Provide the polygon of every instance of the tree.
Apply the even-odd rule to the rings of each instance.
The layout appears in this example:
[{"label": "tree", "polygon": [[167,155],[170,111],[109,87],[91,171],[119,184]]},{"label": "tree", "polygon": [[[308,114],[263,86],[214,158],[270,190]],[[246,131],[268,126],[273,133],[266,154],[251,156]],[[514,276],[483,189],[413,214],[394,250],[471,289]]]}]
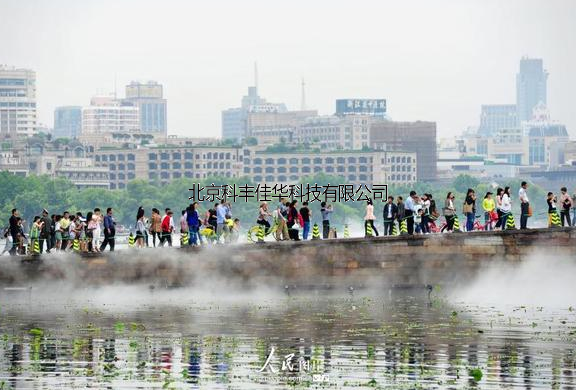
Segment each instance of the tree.
[{"label": "tree", "polygon": [[479,180],[469,175],[463,174],[462,174],[457,177],[454,180],[453,184],[455,188],[458,192],[464,193],[470,188],[474,189],[479,184]]}]

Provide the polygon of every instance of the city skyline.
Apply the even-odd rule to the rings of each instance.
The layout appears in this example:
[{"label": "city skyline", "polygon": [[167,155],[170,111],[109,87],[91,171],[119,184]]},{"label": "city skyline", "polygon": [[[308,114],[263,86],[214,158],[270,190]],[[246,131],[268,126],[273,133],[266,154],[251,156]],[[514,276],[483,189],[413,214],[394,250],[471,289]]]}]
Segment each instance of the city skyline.
[{"label": "city skyline", "polygon": [[[323,14],[323,7],[312,3],[303,14],[300,7],[284,7],[272,14],[258,1],[243,2],[242,6],[224,1],[213,4],[190,4],[170,0],[157,11],[148,1],[114,3],[114,12],[103,12],[108,7],[97,7],[95,2],[78,3],[62,0],[51,3],[6,1],[0,5],[0,13],[11,16],[0,28],[0,36],[12,38],[1,45],[0,62],[20,68],[31,68],[37,72],[38,123],[52,124],[54,107],[85,104],[96,94],[123,90],[132,80],[156,80],[165,87],[165,99],[170,101],[168,133],[191,136],[220,136],[221,110],[237,106],[247,87],[253,84],[253,63],[259,62],[259,94],[269,101],[286,103],[289,109],[300,108],[302,77],[306,80],[306,106],[323,114],[334,114],[334,100],[349,97],[386,98],[390,117],[394,120],[428,120],[437,122],[439,138],[460,134],[466,127],[479,125],[481,104],[504,104],[515,102],[515,79],[521,57],[542,58],[548,73],[548,104],[552,118],[566,124],[570,134],[576,133],[576,113],[571,107],[570,93],[576,85],[571,69],[576,68],[576,58],[567,48],[576,46],[576,28],[571,21],[576,5],[568,1],[541,2],[537,1],[485,2],[418,2],[418,8],[387,2],[362,2],[352,9],[339,2],[333,4],[329,13]],[[148,30],[135,23],[153,15],[158,18],[159,26]],[[321,32],[307,28],[320,15],[327,15]],[[143,39],[126,39],[127,31],[136,29]],[[303,30],[294,31],[289,20],[302,20]],[[113,28],[93,33],[106,19]],[[34,29],[23,29],[22,34],[10,34],[16,27],[34,25]],[[218,6],[227,6],[225,15],[217,13]],[[220,23],[231,28],[218,30]],[[365,13],[367,8],[382,12]],[[410,26],[417,27],[419,32],[412,32]],[[344,24],[350,17],[355,22]]]}]

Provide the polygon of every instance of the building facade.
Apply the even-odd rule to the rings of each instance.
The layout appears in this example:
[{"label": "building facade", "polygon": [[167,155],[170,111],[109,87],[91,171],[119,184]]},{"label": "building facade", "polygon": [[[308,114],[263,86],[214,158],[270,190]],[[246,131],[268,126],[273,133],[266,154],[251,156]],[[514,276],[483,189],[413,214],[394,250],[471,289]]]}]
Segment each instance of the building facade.
[{"label": "building facade", "polygon": [[531,120],[533,113],[533,109],[540,103],[547,105],[547,84],[548,72],[543,67],[543,59],[521,58],[519,72],[516,77],[516,94],[517,116],[519,122],[527,121]]},{"label": "building facade", "polygon": [[126,96],[125,100],[138,108],[140,117],[140,130],[145,133],[156,133],[167,134],[167,101],[163,97],[163,86],[155,81],[150,81],[143,83],[132,81],[126,88]]},{"label": "building facade", "polygon": [[222,139],[232,139],[241,140],[250,135],[248,128],[248,119],[249,113],[255,114],[262,113],[280,113],[288,111],[284,103],[269,103],[258,95],[258,91],[256,86],[248,87],[248,94],[242,98],[240,107],[223,110],[221,115],[222,125]]},{"label": "building facade", "polygon": [[62,107],[57,107],[54,112],[54,127],[53,132],[54,138],[75,138],[79,137],[82,131],[82,107],[78,106],[64,106]]},{"label": "building facade", "polygon": [[432,181],[436,179],[437,169],[437,160],[436,123],[419,121],[413,122],[376,121],[370,125],[369,140],[370,147],[381,150],[391,151],[398,150],[410,152],[415,152],[417,156],[417,176],[420,181]]},{"label": "building facade", "polygon": [[389,152],[379,151],[371,152],[361,151],[309,152],[274,152],[260,151],[247,148],[243,150],[244,158],[243,174],[248,177],[255,183],[263,183],[296,184],[306,177],[322,173],[333,176],[341,177],[346,183],[358,185],[387,184],[408,184],[416,182],[417,178],[416,166],[417,162],[416,153],[404,152]]},{"label": "building facade", "polygon": [[34,71],[27,69],[19,69],[0,65],[0,138],[16,138],[19,136],[33,136],[37,131],[36,83],[36,76]]},{"label": "building facade", "polygon": [[481,107],[480,126],[478,130],[478,134],[484,136],[493,136],[499,129],[514,128],[518,127],[517,113],[517,109],[516,105],[510,104],[505,104],[503,105],[482,105]]},{"label": "building facade", "polygon": [[95,97],[91,99],[91,105],[82,108],[82,134],[100,134],[109,133],[138,132],[140,127],[139,108],[129,103],[124,103],[112,97]]},{"label": "building facade", "polygon": [[196,146],[192,147],[180,146],[171,146],[167,147],[152,147],[132,149],[120,148],[105,148],[94,151],[93,156],[96,166],[108,168],[111,189],[121,189],[126,187],[128,182],[137,178],[147,180],[153,184],[165,185],[175,179],[185,178],[194,179],[204,179],[216,176],[232,178],[240,177],[242,170],[242,154],[240,148],[225,147]]}]

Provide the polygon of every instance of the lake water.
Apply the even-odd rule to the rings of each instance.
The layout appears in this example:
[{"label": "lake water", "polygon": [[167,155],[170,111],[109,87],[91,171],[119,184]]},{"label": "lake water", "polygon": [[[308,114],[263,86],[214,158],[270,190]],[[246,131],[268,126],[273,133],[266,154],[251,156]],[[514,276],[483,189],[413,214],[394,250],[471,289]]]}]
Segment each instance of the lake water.
[{"label": "lake water", "polygon": [[427,291],[418,289],[397,291],[328,293],[321,291],[303,291],[287,294],[281,291],[263,291],[244,294],[222,291],[220,295],[205,296],[195,290],[109,287],[97,290],[81,290],[61,295],[54,286],[30,290],[3,290],[0,303],[0,389],[139,388],[234,389],[307,388],[449,388],[453,389],[476,388],[576,388],[576,309],[565,305],[534,306],[512,305],[473,305],[449,300],[436,290],[428,297]]}]

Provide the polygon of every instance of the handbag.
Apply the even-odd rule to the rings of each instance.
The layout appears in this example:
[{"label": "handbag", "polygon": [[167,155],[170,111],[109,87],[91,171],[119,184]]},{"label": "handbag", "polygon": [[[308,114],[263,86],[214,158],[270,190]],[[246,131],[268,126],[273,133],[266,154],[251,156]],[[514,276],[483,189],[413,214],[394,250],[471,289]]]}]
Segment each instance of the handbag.
[{"label": "handbag", "polygon": [[532,217],[533,211],[531,206],[529,206],[528,209],[527,215],[528,217]]},{"label": "handbag", "polygon": [[464,201],[463,208],[463,214],[470,213],[473,211],[472,204],[468,204],[465,202]]}]

